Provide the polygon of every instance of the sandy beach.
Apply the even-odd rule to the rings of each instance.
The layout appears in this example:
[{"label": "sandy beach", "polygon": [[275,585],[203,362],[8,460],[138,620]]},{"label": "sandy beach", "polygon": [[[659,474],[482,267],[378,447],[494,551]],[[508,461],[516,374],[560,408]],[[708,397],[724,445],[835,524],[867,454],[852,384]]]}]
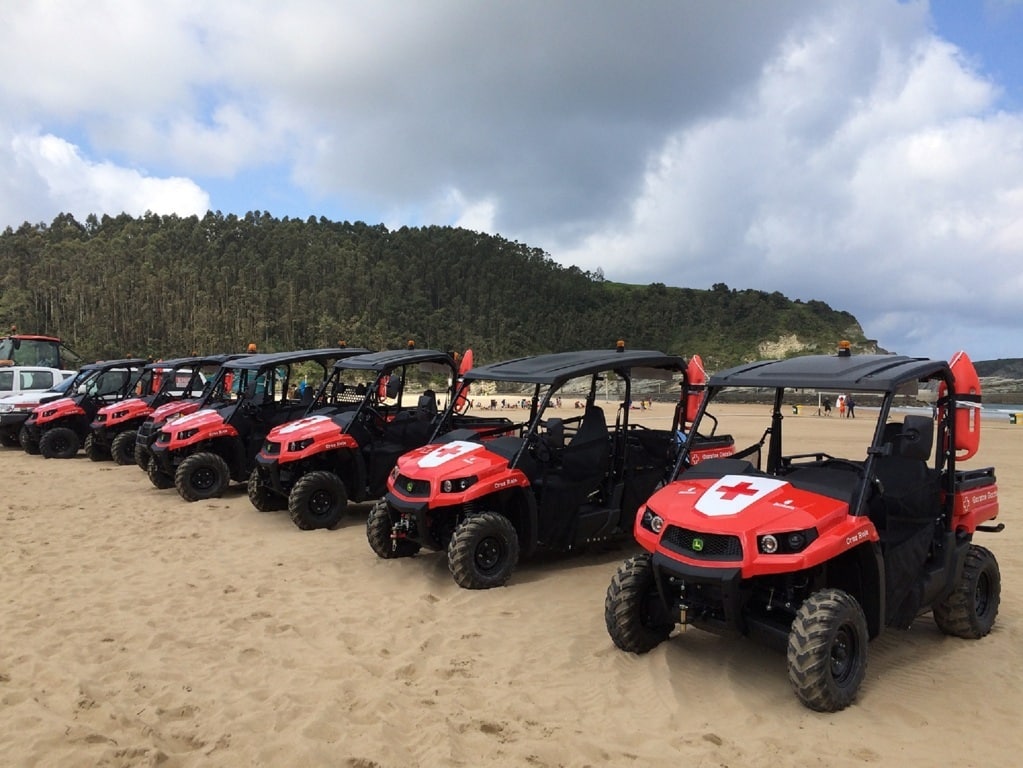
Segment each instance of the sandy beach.
[{"label": "sandy beach", "polygon": [[[609,579],[633,545],[568,556],[542,556],[521,565],[507,587],[481,592],[462,590],[452,580],[441,552],[395,561],[378,560],[365,541],[366,506],[353,506],[338,530],[301,532],[284,513],[257,513],[240,485],[215,501],[186,504],[174,490],[157,491],[138,468],[78,459],[58,461],[0,448],[4,470],[0,560],[3,587],[0,644],[0,766],[203,766],[642,766],[1007,766],[1017,764],[1023,745],[1018,726],[1023,703],[1023,528],[1015,513],[1023,496],[1023,425],[985,420],[980,453],[965,466],[996,466],[1004,533],[977,535],[999,560],[1003,587],[1000,613],[992,634],[976,642],[943,636],[927,615],[907,631],[887,631],[871,645],[867,678],[853,707],[831,715],[803,708],[789,687],[784,656],[749,640],[727,639],[690,629],[642,657],[616,650],[604,628],[603,601]],[[874,413],[860,409],[856,420],[800,415],[785,419],[789,436],[828,434],[836,453],[862,458]],[[766,406],[729,405],[715,409],[741,446],[760,436]],[[651,424],[666,423],[672,409],[666,403],[635,415]]]}]

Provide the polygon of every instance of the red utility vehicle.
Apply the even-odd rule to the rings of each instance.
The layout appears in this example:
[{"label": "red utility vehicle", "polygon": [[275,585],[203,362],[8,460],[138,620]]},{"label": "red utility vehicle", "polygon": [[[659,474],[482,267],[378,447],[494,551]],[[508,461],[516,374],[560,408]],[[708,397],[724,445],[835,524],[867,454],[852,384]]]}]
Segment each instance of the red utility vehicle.
[{"label": "red utility vehicle", "polygon": [[[993,468],[957,468],[980,447],[979,381],[970,359],[961,352],[951,362],[893,355],[852,356],[844,346],[836,356],[810,356],[742,365],[712,376],[707,385],[707,403],[725,393],[774,391],[770,422],[760,441],[730,457],[687,467],[687,443],[669,483],[651,496],[635,519],[635,537],[646,552],[624,561],[610,583],[605,600],[605,623],[616,646],[642,654],[668,638],[676,625],[764,638],[786,649],[789,678],[799,700],[818,711],[837,711],[852,703],[866,674],[868,642],[887,628],[905,628],[929,610],[942,633],[976,639],[990,632],[1000,604],[1000,573],[992,552],[972,542],[977,532],[999,532],[1004,526],[989,524],[998,515],[998,491]],[[823,449],[841,424],[822,418],[816,446],[783,442],[783,405],[787,391],[796,390],[855,394],[862,419],[866,401],[877,402],[877,420],[864,456],[841,458]],[[936,417],[904,402],[921,384],[937,386]],[[699,428],[707,414],[701,409],[693,427]]]},{"label": "red utility vehicle", "polygon": [[149,478],[158,489],[168,487],[172,482],[184,500],[195,501],[221,496],[232,481],[246,483],[255,463],[255,458],[268,434],[275,426],[294,420],[306,411],[308,404],[297,391],[299,384],[311,378],[314,390],[324,380],[336,360],[368,352],[361,348],[336,347],[250,355],[231,360],[221,366],[214,381],[195,411],[167,423],[162,427],[154,444],[148,470]]},{"label": "red utility vehicle", "polygon": [[90,452],[92,439],[90,425],[98,410],[106,405],[122,401],[131,396],[137,386],[146,386],[143,374],[147,360],[139,358],[126,358],[95,363],[81,370],[92,370],[92,375],[76,384],[67,396],[38,405],[25,423],[26,437],[21,444],[31,454],[36,446],[44,458],[73,458],[83,446]]},{"label": "red utility vehicle", "polygon": [[156,409],[165,404],[191,400],[197,403],[207,383],[226,360],[242,356],[221,354],[209,356],[195,356],[164,360],[147,364],[139,383],[144,389],[137,388],[138,395],[100,408],[91,425],[92,437],[87,454],[94,462],[112,458],[117,464],[125,465],[134,463],[139,428]]},{"label": "red utility vehicle", "polygon": [[[303,418],[275,427],[268,435],[249,479],[248,494],[255,508],[264,511],[287,508],[294,523],[303,530],[337,527],[349,501],[360,502],[383,496],[388,476],[400,455],[425,444],[436,432],[444,411],[438,408],[437,390],[444,396],[444,403],[450,402],[460,373],[458,361],[448,352],[410,347],[404,349],[384,351],[340,359]],[[445,432],[453,428],[478,429],[511,423],[508,419],[473,417],[451,412],[443,422]],[[471,350],[461,360],[471,365]]]},{"label": "red utility vehicle", "polygon": [[[678,447],[675,428],[653,429],[632,422],[631,403],[642,395],[635,383],[645,379],[653,392],[657,382],[686,377],[683,358],[656,351],[626,350],[621,345],[616,349],[558,353],[517,359],[471,369],[464,375],[462,387],[474,386],[479,391],[520,392],[523,420],[480,432],[458,428],[401,457],[389,481],[386,498],[372,509],[366,525],[370,547],[383,559],[413,555],[422,547],[447,551],[448,566],[456,582],[464,588],[488,588],[506,584],[519,560],[541,547],[563,551],[631,535],[633,517],[640,505],[672,469]],[[731,454],[733,440],[728,436],[693,436],[694,456]],[[602,392],[607,399],[613,386],[616,400],[622,401],[610,428],[598,399]],[[548,414],[559,398],[576,403],[577,416],[565,417]],[[465,395],[460,389],[455,402]]]}]

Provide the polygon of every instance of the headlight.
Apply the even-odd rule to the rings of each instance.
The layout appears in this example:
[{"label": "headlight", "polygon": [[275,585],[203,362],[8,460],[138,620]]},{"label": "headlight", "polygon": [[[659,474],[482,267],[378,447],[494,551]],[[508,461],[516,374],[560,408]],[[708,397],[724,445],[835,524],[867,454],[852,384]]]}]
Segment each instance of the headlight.
[{"label": "headlight", "polygon": [[177,440],[185,440],[189,439],[198,433],[198,428],[193,428],[180,431],[177,435]]},{"label": "headlight", "polygon": [[806,530],[764,535],[758,537],[758,550],[764,554],[794,554],[802,551],[819,536],[815,528]]},{"label": "headlight", "polygon": [[118,419],[126,417],[130,411],[127,409],[122,409],[112,414],[111,419]]},{"label": "headlight", "polygon": [[399,475],[399,471],[397,465],[395,465],[390,472],[390,480],[392,483],[396,482]]},{"label": "headlight", "polygon": [[663,528],[664,524],[663,518],[652,511],[649,507],[645,507],[643,511],[643,515],[641,519],[641,526],[655,533],[659,534]]},{"label": "headlight", "polygon": [[478,479],[476,476],[470,476],[451,480],[444,480],[441,484],[441,490],[445,493],[456,493],[463,492],[476,483]]},{"label": "headlight", "polygon": [[288,443],[287,452],[300,452],[313,444],[315,438],[308,438]]}]

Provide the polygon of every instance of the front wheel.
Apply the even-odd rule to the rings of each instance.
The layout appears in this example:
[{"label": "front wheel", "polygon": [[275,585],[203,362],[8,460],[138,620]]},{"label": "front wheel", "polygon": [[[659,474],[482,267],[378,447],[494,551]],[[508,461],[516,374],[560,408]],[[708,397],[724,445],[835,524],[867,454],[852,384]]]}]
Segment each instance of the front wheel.
[{"label": "front wheel", "polygon": [[17,436],[5,432],[0,434],[0,443],[5,447],[10,447],[12,448],[20,446],[20,442]]},{"label": "front wheel", "polygon": [[151,483],[158,489],[163,490],[171,488],[175,486],[174,477],[162,470],[154,457],[151,457],[148,461],[146,471]]},{"label": "front wheel", "polygon": [[148,448],[140,444],[136,444],[134,451],[134,458],[135,462],[143,471],[147,471],[151,454]]},{"label": "front wheel", "polygon": [[604,612],[606,628],[615,645],[622,650],[638,654],[646,653],[668,638],[674,625],[657,589],[650,554],[640,554],[628,559],[621,564],[612,579],[606,592]]},{"label": "front wheel", "polygon": [[27,454],[32,455],[40,455],[39,441],[32,438],[28,429],[26,426],[22,426],[19,431],[19,443]]},{"label": "front wheel", "polygon": [[825,589],[813,594],[803,602],[796,614],[789,633],[787,655],[789,679],[798,697],[810,709],[823,712],[840,711],[852,703],[865,676],[868,653],[868,634],[865,616],[859,603],[848,593],[837,589]]},{"label": "front wheel", "polygon": [[290,516],[297,527],[302,530],[327,529],[335,528],[340,522],[347,506],[347,492],[342,479],[332,472],[320,470],[307,473],[296,482],[288,498],[288,508]]},{"label": "front wheel", "polygon": [[367,538],[371,548],[380,558],[389,559],[414,556],[420,549],[420,544],[407,538],[394,538],[393,534],[395,522],[390,509],[385,500],[379,500],[373,506],[367,518]]},{"label": "front wheel", "polygon": [[459,586],[469,589],[487,589],[505,585],[509,579],[517,563],[519,554],[519,543],[516,530],[508,518],[496,512],[485,512],[467,517],[455,530],[448,547],[448,561],[449,569]]},{"label": "front wheel", "polygon": [[105,448],[98,442],[93,433],[86,436],[83,448],[86,455],[91,461],[96,462],[106,461],[109,457],[106,452]]},{"label": "front wheel", "polygon": [[70,459],[76,455],[80,447],[80,443],[77,433],[69,427],[55,427],[46,431],[39,440],[39,451],[44,458]]},{"label": "front wheel", "polygon": [[137,430],[129,429],[117,434],[112,441],[110,449],[111,457],[116,464],[123,466],[136,463],[135,456],[135,451],[137,440]]},{"label": "front wheel", "polygon": [[221,496],[230,483],[230,471],[226,462],[217,454],[210,452],[199,452],[186,457],[178,467],[175,473],[174,484],[182,498],[191,502],[210,499]]},{"label": "front wheel", "polygon": [[945,600],[933,607],[932,614],[936,624],[943,633],[967,639],[978,639],[988,634],[992,629],[997,615],[1000,602],[1000,571],[994,555],[984,547],[971,544],[960,576],[953,590]]},{"label": "front wheel", "polygon": [[274,492],[263,483],[260,474],[258,467],[253,469],[247,482],[247,494],[250,501],[257,510],[263,512],[279,511],[287,508],[287,502],[284,497]]}]

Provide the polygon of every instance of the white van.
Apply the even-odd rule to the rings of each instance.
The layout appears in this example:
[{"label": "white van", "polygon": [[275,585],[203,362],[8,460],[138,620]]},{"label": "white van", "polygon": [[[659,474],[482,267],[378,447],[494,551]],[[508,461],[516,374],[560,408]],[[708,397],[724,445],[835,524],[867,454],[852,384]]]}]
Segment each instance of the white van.
[{"label": "white van", "polygon": [[40,392],[50,389],[65,379],[74,375],[76,371],[62,370],[48,367],[36,366],[0,366],[0,398],[31,392]]}]

